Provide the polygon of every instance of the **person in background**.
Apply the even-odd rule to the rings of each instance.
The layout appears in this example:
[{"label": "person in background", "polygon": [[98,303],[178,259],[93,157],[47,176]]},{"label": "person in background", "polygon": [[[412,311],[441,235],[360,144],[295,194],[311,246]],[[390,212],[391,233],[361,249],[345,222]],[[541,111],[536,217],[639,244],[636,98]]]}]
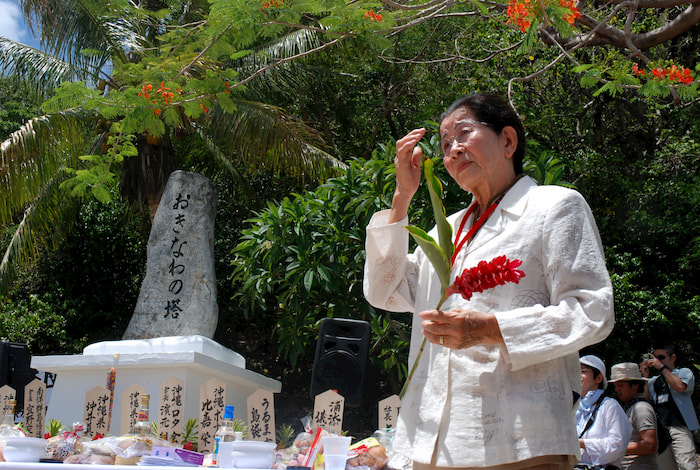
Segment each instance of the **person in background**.
[{"label": "person in background", "polygon": [[695,386],[695,378],[690,368],[676,368],[677,355],[674,345],[665,345],[664,347],[655,349],[652,357],[640,364],[641,373],[645,377],[649,377],[652,368],[658,370],[659,374],[649,380],[647,389],[649,398],[656,410],[659,419],[667,428],[671,436],[670,455],[668,450],[659,456],[659,469],[664,470],[673,467],[673,462],[667,462],[672,455],[676,467],[680,470],[698,470],[694,440],[693,435],[700,427],[691,399],[691,395]]},{"label": "person in background", "polygon": [[652,405],[644,399],[644,395],[647,379],[642,376],[638,364],[628,362],[614,365],[611,369],[611,377],[609,383],[614,384],[616,393],[632,425],[633,429],[621,467],[622,470],[658,470],[657,461],[657,450],[658,446],[656,414]]},{"label": "person in background", "polygon": [[603,361],[595,355],[587,355],[580,358],[580,364],[582,391],[582,395],[576,414],[576,424],[582,456],[580,462],[575,468],[585,470],[618,469],[625,454],[632,431],[632,426],[625,412],[617,401],[605,395],[605,390],[607,386],[606,369]]},{"label": "person in background", "polygon": [[421,183],[423,153],[419,143],[427,129],[415,129],[396,142],[396,185],[391,208],[374,214],[367,228],[364,294],[371,305],[385,310],[414,313],[408,364],[413,364],[424,338],[428,341],[405,393],[392,442],[394,452],[413,460],[413,470],[456,469],[523,470],[571,469],[579,457],[573,412],[574,395],[580,392],[578,350],[605,339],[614,325],[612,289],[595,220],[584,198],[577,191],[557,186],[540,186],[523,172],[525,133],[521,120],[504,99],[482,92],[456,100],[440,118],[440,134],[444,165],[454,184],[464,191],[465,208],[448,217],[456,245],[449,282],[463,271],[501,256],[520,261],[526,277],[473,294],[469,300],[452,294],[438,311],[437,306],[442,293],[439,276],[421,248],[409,253],[408,208]]}]

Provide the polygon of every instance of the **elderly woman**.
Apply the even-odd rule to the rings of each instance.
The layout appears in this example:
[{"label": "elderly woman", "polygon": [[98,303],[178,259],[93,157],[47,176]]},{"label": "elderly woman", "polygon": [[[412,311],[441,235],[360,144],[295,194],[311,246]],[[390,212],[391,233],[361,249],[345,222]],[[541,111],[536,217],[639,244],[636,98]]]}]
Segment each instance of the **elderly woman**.
[{"label": "elderly woman", "polygon": [[490,94],[474,94],[456,101],[441,117],[440,132],[445,168],[458,185],[473,196],[470,206],[448,218],[453,227],[456,249],[451,280],[465,269],[500,256],[521,260],[525,275],[518,284],[510,283],[474,294],[469,301],[452,294],[439,311],[435,310],[441,295],[441,285],[435,270],[421,249],[408,254],[407,210],[420,182],[422,152],[418,144],[426,129],[415,129],[397,142],[396,187],[391,209],[375,213],[367,229],[364,289],[367,300],[376,307],[397,312],[414,312],[409,363],[413,363],[423,336],[429,341],[402,402],[393,448],[411,458],[416,470],[431,468],[558,469],[571,468],[580,457],[573,406],[581,388],[578,350],[606,338],[613,326],[612,290],[595,221],[585,200],[576,191],[556,186],[540,186],[522,174],[525,141],[523,125],[505,101]]}]

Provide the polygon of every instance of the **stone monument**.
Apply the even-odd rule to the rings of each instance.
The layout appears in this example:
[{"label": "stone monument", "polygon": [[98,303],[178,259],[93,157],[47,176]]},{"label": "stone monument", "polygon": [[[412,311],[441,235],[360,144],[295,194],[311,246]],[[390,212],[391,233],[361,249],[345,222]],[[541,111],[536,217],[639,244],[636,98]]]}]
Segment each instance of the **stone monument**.
[{"label": "stone monument", "polygon": [[157,400],[163,383],[175,380],[183,384],[184,394],[182,404],[184,417],[196,418],[201,410],[200,393],[202,385],[214,379],[223,385],[226,404],[233,404],[240,414],[246,409],[248,396],[260,390],[275,394],[281,390],[281,383],[246,369],[243,356],[213,341],[218,318],[214,265],[213,238],[215,207],[215,192],[212,182],[200,175],[176,170],[169,178],[153,223],[147,250],[147,271],[132,318],[121,341],[107,341],[89,345],[79,354],[32,357],[32,368],[57,374],[46,416],[69,424],[83,418],[86,392],[99,385],[110,384],[114,396],[110,398],[114,411],[110,415],[111,433],[118,434],[123,426],[122,413],[127,405],[121,397],[135,386],[154,397],[151,409],[154,413],[167,404]]},{"label": "stone monument", "polygon": [[216,329],[218,318],[217,292],[214,265],[214,225],[216,198],[213,182],[201,175],[183,171],[175,171],[170,175],[153,222],[147,249],[147,268],[133,315],[123,336],[124,340],[194,335],[212,338]]}]

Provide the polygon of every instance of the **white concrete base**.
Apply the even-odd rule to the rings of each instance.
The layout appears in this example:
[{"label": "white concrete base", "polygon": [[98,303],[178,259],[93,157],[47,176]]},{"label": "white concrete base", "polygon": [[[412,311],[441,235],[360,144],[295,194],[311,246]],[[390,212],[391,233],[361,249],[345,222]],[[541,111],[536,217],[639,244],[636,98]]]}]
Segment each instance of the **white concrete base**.
[{"label": "white concrete base", "polygon": [[235,418],[246,421],[247,396],[261,389],[276,393],[281,391],[281,382],[245,369],[245,360],[242,356],[206,337],[193,335],[140,340],[112,341],[97,343],[84,348],[82,355],[32,356],[32,368],[58,374],[49,400],[46,420],[59,419],[68,427],[74,422],[83,420],[83,410],[86,391],[98,385],[106,386],[109,368],[114,367],[116,371],[114,401],[110,434],[117,435],[121,427],[121,395],[124,390],[134,384],[144,387],[151,396],[151,420],[157,420],[158,405],[157,400],[162,382],[173,376],[183,380],[185,389],[184,404],[184,419],[199,418],[199,388],[205,382],[215,377],[226,385],[226,404],[235,406]]}]

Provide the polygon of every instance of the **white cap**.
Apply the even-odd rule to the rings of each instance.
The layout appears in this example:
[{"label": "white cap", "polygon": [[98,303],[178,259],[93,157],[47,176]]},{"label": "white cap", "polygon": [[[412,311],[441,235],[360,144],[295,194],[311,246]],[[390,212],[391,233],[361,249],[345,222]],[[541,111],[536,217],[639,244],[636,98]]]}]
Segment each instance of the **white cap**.
[{"label": "white cap", "polygon": [[587,355],[580,358],[580,363],[596,369],[602,374],[603,378],[603,389],[607,388],[608,383],[606,376],[606,368],[604,363],[601,359],[596,356],[592,355]]}]

